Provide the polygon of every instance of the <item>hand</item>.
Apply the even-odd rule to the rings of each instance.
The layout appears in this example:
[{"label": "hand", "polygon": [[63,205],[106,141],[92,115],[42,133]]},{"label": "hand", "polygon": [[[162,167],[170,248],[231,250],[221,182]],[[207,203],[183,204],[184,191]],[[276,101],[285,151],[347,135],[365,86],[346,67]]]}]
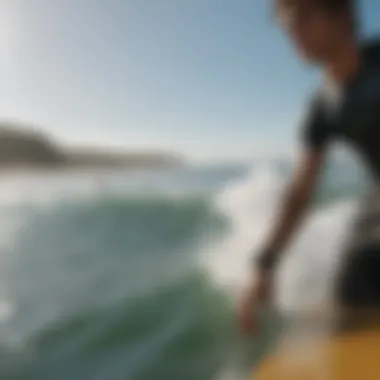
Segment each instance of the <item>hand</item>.
[{"label": "hand", "polygon": [[264,304],[270,302],[272,295],[273,285],[272,274],[269,273],[259,272],[256,276],[251,278],[248,285],[243,293],[238,312],[239,321],[240,327],[243,333],[248,334],[256,333],[260,327],[257,320],[257,309]]}]

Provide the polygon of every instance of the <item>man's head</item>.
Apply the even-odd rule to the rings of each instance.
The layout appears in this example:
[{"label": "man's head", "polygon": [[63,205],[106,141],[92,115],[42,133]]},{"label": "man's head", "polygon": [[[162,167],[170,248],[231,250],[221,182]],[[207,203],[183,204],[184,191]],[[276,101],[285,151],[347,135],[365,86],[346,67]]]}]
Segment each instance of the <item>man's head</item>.
[{"label": "man's head", "polygon": [[276,16],[282,26],[286,31],[297,48],[303,57],[317,63],[322,63],[327,61],[338,47],[356,35],[356,23],[355,0],[275,0],[275,10]]}]

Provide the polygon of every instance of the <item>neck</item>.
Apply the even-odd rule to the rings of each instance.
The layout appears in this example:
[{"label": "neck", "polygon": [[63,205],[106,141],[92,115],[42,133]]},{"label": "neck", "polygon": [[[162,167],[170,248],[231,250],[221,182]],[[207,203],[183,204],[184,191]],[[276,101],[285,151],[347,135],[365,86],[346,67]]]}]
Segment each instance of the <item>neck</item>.
[{"label": "neck", "polygon": [[341,44],[328,59],[325,65],[325,72],[328,78],[338,83],[344,83],[349,81],[354,78],[358,71],[361,63],[361,58],[358,44],[356,40],[350,39],[345,43]]}]

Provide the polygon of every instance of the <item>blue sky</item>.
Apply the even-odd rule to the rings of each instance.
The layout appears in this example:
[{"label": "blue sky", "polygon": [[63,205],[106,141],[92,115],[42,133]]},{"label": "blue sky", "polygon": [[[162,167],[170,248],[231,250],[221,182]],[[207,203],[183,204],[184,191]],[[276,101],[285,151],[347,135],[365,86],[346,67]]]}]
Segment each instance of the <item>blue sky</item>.
[{"label": "blue sky", "polygon": [[[316,72],[304,66],[293,56],[291,48],[272,20],[267,0],[1,0],[0,8],[0,117],[34,123],[66,143],[119,146],[134,149],[168,149],[182,152],[197,159],[229,158],[238,159],[270,154],[289,152],[295,145],[297,126],[305,100],[318,79]],[[380,16],[380,1],[368,0],[362,3],[363,21],[367,35],[376,32],[376,23]]]}]

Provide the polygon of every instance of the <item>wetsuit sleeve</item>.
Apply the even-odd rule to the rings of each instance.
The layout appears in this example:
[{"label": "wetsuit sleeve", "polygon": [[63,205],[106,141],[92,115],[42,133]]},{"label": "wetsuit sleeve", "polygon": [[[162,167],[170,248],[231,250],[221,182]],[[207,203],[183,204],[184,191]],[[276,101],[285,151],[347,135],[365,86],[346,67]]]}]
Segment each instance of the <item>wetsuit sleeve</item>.
[{"label": "wetsuit sleeve", "polygon": [[308,148],[319,150],[324,148],[328,142],[330,138],[329,128],[324,115],[323,107],[319,98],[318,97],[314,97],[307,108],[306,113],[301,123],[301,144]]}]

